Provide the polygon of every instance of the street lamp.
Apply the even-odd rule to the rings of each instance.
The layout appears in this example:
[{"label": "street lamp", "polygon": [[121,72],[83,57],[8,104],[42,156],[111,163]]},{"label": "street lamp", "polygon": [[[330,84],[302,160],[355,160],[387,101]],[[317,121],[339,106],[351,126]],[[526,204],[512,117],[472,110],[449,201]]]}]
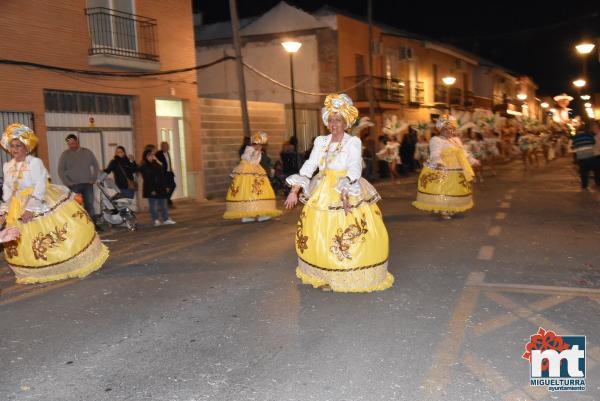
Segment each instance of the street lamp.
[{"label": "street lamp", "polygon": [[456,82],[456,78],[452,76],[447,76],[443,78],[442,79],[443,83],[447,86],[451,86]]},{"label": "street lamp", "polygon": [[589,54],[590,53],[594,50],[595,46],[596,45],[588,42],[585,42],[577,45],[576,44],[576,49],[578,53],[585,55]]},{"label": "street lamp", "polygon": [[449,113],[450,113],[451,109],[450,102],[450,87],[456,82],[456,78],[453,76],[449,76],[442,77],[442,82],[443,82],[447,89],[447,105]]},{"label": "street lamp", "polygon": [[547,109],[549,106],[550,105],[546,102],[542,102],[540,105],[543,109]]},{"label": "street lamp", "polygon": [[584,42],[575,46],[576,49],[579,54],[582,55],[582,65],[583,79],[587,78],[587,56],[594,50],[595,46],[595,44],[588,42]]},{"label": "street lamp", "polygon": [[572,82],[575,87],[581,88],[585,86],[586,85],[586,81],[585,80],[580,78]]},{"label": "street lamp", "polygon": [[285,50],[289,53],[290,61],[291,90],[292,114],[292,120],[293,126],[292,133],[297,141],[296,130],[296,120],[295,103],[294,80],[293,59],[293,55],[299,50],[302,45],[302,43],[294,41],[286,41],[281,43]]},{"label": "street lamp", "polygon": [[590,95],[581,95],[580,98],[585,101],[587,101],[591,99]]},{"label": "street lamp", "polygon": [[526,95],[528,94],[523,93],[519,93],[518,95],[517,93],[517,98],[522,101],[526,100],[528,96]]},{"label": "street lamp", "polygon": [[584,104],[584,107],[587,108],[591,108],[592,106],[592,104],[588,102]]}]

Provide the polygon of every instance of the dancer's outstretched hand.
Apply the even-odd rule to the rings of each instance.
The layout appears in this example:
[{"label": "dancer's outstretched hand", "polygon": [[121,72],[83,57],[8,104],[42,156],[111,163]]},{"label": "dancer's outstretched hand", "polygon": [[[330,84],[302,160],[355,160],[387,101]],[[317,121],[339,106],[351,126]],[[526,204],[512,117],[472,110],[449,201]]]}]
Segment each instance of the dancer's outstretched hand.
[{"label": "dancer's outstretched hand", "polygon": [[342,193],[341,198],[343,206],[344,211],[346,215],[349,213],[350,209],[350,202],[347,193]]},{"label": "dancer's outstretched hand", "polygon": [[286,209],[289,210],[293,209],[296,205],[298,201],[298,197],[297,193],[293,192],[290,192],[284,204]]}]

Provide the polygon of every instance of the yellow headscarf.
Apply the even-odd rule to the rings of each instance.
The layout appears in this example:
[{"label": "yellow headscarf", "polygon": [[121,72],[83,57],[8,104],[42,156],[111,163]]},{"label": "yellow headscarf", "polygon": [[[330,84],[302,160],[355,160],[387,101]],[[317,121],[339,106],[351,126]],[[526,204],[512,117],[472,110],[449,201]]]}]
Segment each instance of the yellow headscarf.
[{"label": "yellow headscarf", "polygon": [[357,108],[353,106],[353,103],[349,96],[345,94],[331,94],[326,97],[322,111],[322,119],[326,127],[328,128],[330,115],[334,113],[340,114],[345,121],[347,128],[351,127],[357,119],[359,114]]},{"label": "yellow headscarf", "polygon": [[266,132],[260,131],[252,135],[251,140],[252,144],[264,145],[267,144],[268,140],[268,136]]},{"label": "yellow headscarf", "polygon": [[1,140],[0,139],[0,144],[6,151],[10,151],[10,144],[12,140],[17,139],[24,145],[29,153],[33,152],[36,147],[38,143],[38,138],[34,131],[28,127],[19,123],[15,123],[8,126],[5,130]]},{"label": "yellow headscarf", "polygon": [[456,118],[450,115],[445,114],[440,116],[437,120],[436,124],[436,128],[440,131],[444,128],[456,129],[457,127],[457,123]]}]

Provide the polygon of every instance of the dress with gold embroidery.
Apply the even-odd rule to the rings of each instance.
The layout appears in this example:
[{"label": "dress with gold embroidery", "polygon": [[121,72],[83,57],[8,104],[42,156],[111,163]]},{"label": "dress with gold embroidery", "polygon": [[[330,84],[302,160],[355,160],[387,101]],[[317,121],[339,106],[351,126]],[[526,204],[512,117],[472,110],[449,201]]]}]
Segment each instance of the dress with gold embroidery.
[{"label": "dress with gold embroidery", "polygon": [[[16,281],[23,284],[47,282],[69,278],[83,277],[100,268],[108,257],[108,249],[101,243],[91,219],[82,207],[78,204],[70,190],[65,187],[48,184],[48,172],[39,158],[28,155],[23,162],[18,162],[14,159],[4,164],[3,202],[0,206],[0,213],[5,215],[7,227],[17,227],[21,233],[19,239],[4,244],[5,258],[16,276]],[[20,219],[25,211],[31,211],[35,218],[24,224]]]},{"label": "dress with gold embroidery", "polygon": [[[394,278],[387,270],[389,253],[388,236],[380,211],[376,203],[381,199],[374,187],[361,177],[362,164],[360,139],[345,133],[341,142],[331,143],[332,135],[317,137],[310,156],[298,173],[287,178],[288,185],[298,186],[303,189],[300,199],[305,205],[301,213],[297,226],[295,241],[298,263],[296,274],[304,283],[317,287],[328,285],[335,292],[369,292],[387,289],[393,285]],[[343,191],[348,193],[351,207],[349,213],[345,214],[340,196]],[[318,168],[320,173],[310,179]]]},{"label": "dress with gold embroidery", "polygon": [[471,184],[474,174],[471,164],[476,163],[475,159],[465,150],[459,138],[455,137],[447,139],[437,135],[430,140],[430,158],[421,171],[418,181],[418,188],[417,199],[412,203],[416,208],[427,211],[453,213],[466,211],[474,206],[472,195]]},{"label": "dress with gold embroidery", "polygon": [[233,171],[231,175],[231,179],[226,198],[226,211],[223,216],[224,219],[256,218],[263,217],[275,217],[280,216],[282,212],[276,208],[276,199],[274,191],[270,183],[269,178],[260,163],[261,157],[261,151],[251,146],[247,146],[239,164]]}]

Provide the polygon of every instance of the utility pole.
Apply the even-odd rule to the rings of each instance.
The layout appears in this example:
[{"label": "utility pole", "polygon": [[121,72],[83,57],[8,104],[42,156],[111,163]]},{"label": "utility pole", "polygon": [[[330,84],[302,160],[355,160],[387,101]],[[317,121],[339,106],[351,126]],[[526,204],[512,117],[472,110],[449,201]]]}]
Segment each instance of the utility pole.
[{"label": "utility pole", "polygon": [[242,55],[241,48],[241,42],[239,34],[239,22],[237,12],[236,0],[229,0],[229,4],[233,36],[233,41],[236,58],[237,71],[239,94],[241,107],[244,136],[250,138],[250,133],[249,118],[247,104],[245,81],[244,76]]},{"label": "utility pole", "polygon": [[368,93],[369,107],[369,114],[371,122],[375,123],[374,99],[373,82],[373,39],[372,28],[373,24],[372,17],[372,0],[368,0],[368,37],[369,47],[368,51],[369,67]]}]

